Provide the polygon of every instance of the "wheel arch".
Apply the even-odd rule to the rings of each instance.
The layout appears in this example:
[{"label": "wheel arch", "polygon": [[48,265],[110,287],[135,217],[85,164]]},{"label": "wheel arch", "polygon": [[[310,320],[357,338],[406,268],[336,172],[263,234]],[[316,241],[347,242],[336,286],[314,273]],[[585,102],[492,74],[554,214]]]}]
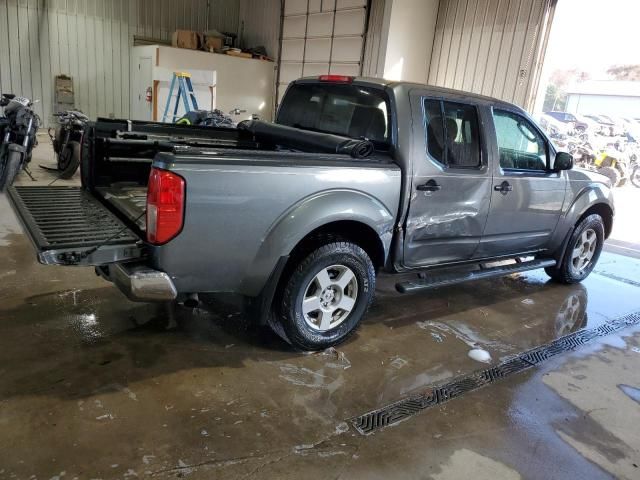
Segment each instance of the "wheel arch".
[{"label": "wheel arch", "polygon": [[366,251],[371,252],[372,259],[378,268],[384,263],[389,253],[395,218],[388,208],[376,198],[362,191],[341,189],[321,192],[301,200],[280,216],[267,231],[255,257],[242,282],[241,288],[243,295],[254,296],[259,294],[267,281],[273,281],[273,271],[281,257],[291,257],[312,237],[321,234],[340,234],[357,242]]},{"label": "wheel arch", "polygon": [[587,216],[593,213],[597,213],[602,216],[605,226],[605,239],[610,235],[613,225],[613,220],[615,212],[612,195],[612,189],[601,183],[593,182],[586,185],[576,193],[560,220],[554,233],[553,240],[549,243],[548,251],[554,258],[559,259],[563,257],[568,241],[576,226]]},{"label": "wheel arch", "polygon": [[348,240],[358,245],[370,256],[376,271],[384,265],[388,257],[392,238],[395,218],[385,206],[375,198],[362,192],[347,190],[322,192],[299,203],[279,218],[266,236],[253,263],[254,269],[259,275],[246,276],[243,282],[243,293],[247,296],[256,298],[250,302],[259,308],[258,315],[262,324],[266,321],[273,299],[281,288],[282,279],[286,278],[292,267],[320,241]]},{"label": "wheel arch", "polygon": [[612,208],[608,204],[604,203],[597,203],[587,208],[580,216],[574,224],[574,228],[583,220],[590,215],[594,214],[598,214],[603,220],[605,228],[605,238],[608,238],[611,233],[613,226],[613,216],[614,214]]}]

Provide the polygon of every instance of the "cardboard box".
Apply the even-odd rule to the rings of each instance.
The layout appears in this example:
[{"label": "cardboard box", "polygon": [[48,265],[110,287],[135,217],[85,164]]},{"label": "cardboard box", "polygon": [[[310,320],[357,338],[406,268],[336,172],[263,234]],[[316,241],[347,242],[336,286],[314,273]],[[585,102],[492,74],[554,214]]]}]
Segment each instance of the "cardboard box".
[{"label": "cardboard box", "polygon": [[206,36],[204,43],[204,50],[209,52],[213,52],[220,51],[223,46],[223,40],[221,37],[213,36]]},{"label": "cardboard box", "polygon": [[199,47],[201,42],[199,33],[194,31],[188,30],[176,30],[172,35],[172,46],[180,48],[192,49],[197,50]]},{"label": "cardboard box", "polygon": [[253,56],[251,53],[245,52],[239,52],[231,50],[228,50],[227,52],[226,50],[226,54],[232,56],[244,58],[253,58]]}]

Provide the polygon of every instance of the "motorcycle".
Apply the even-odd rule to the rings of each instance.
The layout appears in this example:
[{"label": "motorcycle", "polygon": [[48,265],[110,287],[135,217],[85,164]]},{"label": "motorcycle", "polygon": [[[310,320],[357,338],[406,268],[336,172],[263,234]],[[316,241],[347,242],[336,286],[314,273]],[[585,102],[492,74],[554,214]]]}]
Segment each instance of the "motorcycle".
[{"label": "motorcycle", "polygon": [[635,187],[640,188],[640,162],[638,158],[636,157],[632,162],[630,178],[631,183],[635,186]]},{"label": "motorcycle", "polygon": [[[48,133],[53,145],[54,152],[57,158],[57,172],[59,172],[59,178],[68,179],[72,177],[79,167],[81,159],[81,145],[85,127],[89,119],[86,115],[79,111],[70,110],[54,114],[58,119],[58,125],[52,133],[52,129],[48,129]],[[48,168],[41,165],[41,168]]]},{"label": "motorcycle", "polygon": [[176,124],[187,125],[196,125],[201,126],[220,127],[235,128],[235,124],[231,118],[218,109],[210,111],[206,110],[194,110],[187,113],[175,122]]},{"label": "motorcycle", "polygon": [[27,166],[31,159],[33,147],[37,144],[36,134],[41,121],[32,108],[32,101],[24,97],[19,97],[12,94],[3,94],[0,98],[0,107],[4,108],[4,117],[0,123],[2,127],[2,143],[0,147],[0,192],[5,191],[13,182],[19,171],[23,169],[29,174]]}]

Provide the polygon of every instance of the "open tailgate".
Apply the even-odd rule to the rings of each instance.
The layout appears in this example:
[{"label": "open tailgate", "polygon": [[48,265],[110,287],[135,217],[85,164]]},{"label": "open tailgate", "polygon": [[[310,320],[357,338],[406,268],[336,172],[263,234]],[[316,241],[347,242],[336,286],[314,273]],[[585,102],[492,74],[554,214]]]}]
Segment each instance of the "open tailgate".
[{"label": "open tailgate", "polygon": [[144,246],[140,238],[98,200],[80,186],[15,186],[8,189],[9,197],[16,213],[35,246],[39,263],[47,264],[74,265],[102,265],[141,258],[144,254]]}]

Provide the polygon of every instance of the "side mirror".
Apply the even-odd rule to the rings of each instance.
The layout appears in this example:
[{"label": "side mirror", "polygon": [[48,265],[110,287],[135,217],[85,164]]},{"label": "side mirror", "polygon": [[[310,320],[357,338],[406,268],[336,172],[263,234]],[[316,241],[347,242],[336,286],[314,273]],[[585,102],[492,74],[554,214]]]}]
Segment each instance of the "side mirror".
[{"label": "side mirror", "polygon": [[554,163],[554,170],[557,171],[569,170],[573,168],[574,164],[574,160],[572,155],[567,152],[557,152]]}]

